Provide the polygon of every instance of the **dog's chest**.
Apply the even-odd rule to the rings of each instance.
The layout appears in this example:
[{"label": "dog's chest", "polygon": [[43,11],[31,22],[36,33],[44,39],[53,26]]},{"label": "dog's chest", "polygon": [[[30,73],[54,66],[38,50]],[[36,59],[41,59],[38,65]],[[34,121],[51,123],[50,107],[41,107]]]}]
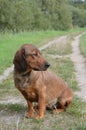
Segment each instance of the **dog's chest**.
[{"label": "dog's chest", "polygon": [[[14,78],[15,84],[18,89],[24,93],[24,95],[30,99],[35,101],[36,99],[37,101],[37,95],[34,88],[34,83],[28,76],[24,76],[16,75],[16,78],[14,75]],[[17,87],[17,85],[18,85],[18,86]]]},{"label": "dog's chest", "polygon": [[20,87],[25,88],[32,86],[31,83],[30,79],[27,77],[23,77],[22,79],[21,77],[20,86]]},{"label": "dog's chest", "polygon": [[33,80],[33,78],[32,80],[29,76],[15,75],[14,74],[14,79],[16,87],[19,87],[20,89],[24,89],[32,87],[34,83]]}]

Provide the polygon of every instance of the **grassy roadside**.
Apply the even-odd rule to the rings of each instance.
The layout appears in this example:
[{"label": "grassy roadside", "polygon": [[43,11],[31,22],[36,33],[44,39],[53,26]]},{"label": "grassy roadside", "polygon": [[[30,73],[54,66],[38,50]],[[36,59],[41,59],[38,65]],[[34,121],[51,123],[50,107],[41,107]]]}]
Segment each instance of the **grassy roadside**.
[{"label": "grassy roadside", "polygon": [[[11,76],[0,85],[0,99],[5,100],[9,99],[13,100],[15,97],[17,101],[20,97],[21,98],[21,102],[17,104],[16,103],[12,104],[13,103],[5,104],[0,104],[0,130],[39,130],[86,130],[86,121],[85,123],[86,117],[86,103],[82,102],[81,100],[74,96],[73,104],[71,108],[69,108],[66,112],[59,114],[55,115],[50,111],[46,111],[44,119],[37,121],[39,120],[32,119],[28,119],[24,118],[24,114],[27,108],[27,106],[22,104],[23,100],[21,95],[18,91],[14,86],[12,75],[9,75]],[[66,46],[66,48],[62,46],[59,48],[57,47],[59,46],[53,46],[53,50],[52,47],[52,45],[49,49],[49,52],[48,52],[47,48],[44,52],[43,50],[44,57],[49,61],[51,65],[50,70],[60,76],[65,80],[67,81],[74,91],[77,90],[77,83],[75,79],[74,67],[70,59],[68,58],[60,58],[62,59],[57,58],[53,58],[52,59],[51,54],[54,55],[54,49],[58,48],[58,51],[59,53],[60,51],[59,49],[61,49],[64,55],[68,52],[65,51],[69,50],[70,46]],[[68,53],[69,54],[71,53],[71,49]],[[51,52],[50,55],[48,55],[49,53],[50,52]]]},{"label": "grassy roadside", "polygon": [[12,61],[15,53],[18,48],[23,44],[25,43],[29,43],[33,44],[37,46],[40,46],[48,42],[49,40],[54,38],[55,37],[62,36],[60,35],[72,34],[74,35],[80,32],[82,32],[86,29],[84,28],[82,29],[78,28],[77,29],[73,29],[68,31],[41,31],[35,32],[37,31],[29,32],[21,32],[17,34],[9,33],[4,33],[6,34],[0,33],[0,74],[2,74],[4,70],[8,67],[12,65]]},{"label": "grassy roadside", "polygon": [[81,52],[85,57],[86,59],[86,33],[81,37],[81,41],[80,46]]},{"label": "grassy roadside", "polygon": [[44,50],[42,51],[48,53],[49,55],[53,55],[51,54],[56,55],[61,55],[59,56],[67,55],[71,53],[72,53],[71,41],[72,41],[74,37],[71,35],[70,36],[66,36],[68,37],[66,38],[62,41],[61,40],[61,44],[60,42],[57,44],[53,44],[51,48],[51,46]]}]

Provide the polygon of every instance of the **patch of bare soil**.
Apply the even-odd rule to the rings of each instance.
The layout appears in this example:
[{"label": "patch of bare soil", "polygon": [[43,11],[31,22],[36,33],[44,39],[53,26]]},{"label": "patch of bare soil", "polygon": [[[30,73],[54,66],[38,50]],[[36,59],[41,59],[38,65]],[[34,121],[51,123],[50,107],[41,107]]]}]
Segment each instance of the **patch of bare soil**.
[{"label": "patch of bare soil", "polygon": [[45,45],[39,48],[40,51],[41,49],[41,51],[45,49],[54,44],[58,44],[62,43],[62,41],[66,40],[67,36],[62,36],[58,38],[53,39],[55,40],[50,41]]},{"label": "patch of bare soil", "polygon": [[[9,125],[11,125],[12,123],[16,123],[17,124],[22,116],[22,115],[17,113],[17,114],[15,113],[15,114],[12,114],[12,113],[10,114],[6,112],[0,112],[0,123],[2,123],[2,124],[0,125],[0,127],[3,127],[3,125],[2,124],[3,124],[3,122]],[[2,126],[1,126],[2,125]]]},{"label": "patch of bare soil", "polygon": [[77,81],[78,83],[78,85],[80,89],[81,90],[75,93],[75,94],[84,101],[86,102],[86,68],[85,59],[83,55],[81,54],[79,45],[80,43],[80,37],[83,35],[78,35],[78,37],[77,35],[72,43],[72,51],[73,51],[71,56],[71,60],[73,61],[75,68],[76,73],[75,71]]},{"label": "patch of bare soil", "polygon": [[10,96],[8,97],[7,95],[7,98],[0,101],[0,104],[5,104],[3,105],[8,104],[19,104],[17,103],[25,105],[26,103],[23,97],[22,96],[20,97],[16,97]]},{"label": "patch of bare soil", "polygon": [[0,85],[6,78],[7,80],[7,78],[13,70],[14,66],[13,68],[13,64],[12,66],[8,68],[4,71],[2,75],[0,75]]}]

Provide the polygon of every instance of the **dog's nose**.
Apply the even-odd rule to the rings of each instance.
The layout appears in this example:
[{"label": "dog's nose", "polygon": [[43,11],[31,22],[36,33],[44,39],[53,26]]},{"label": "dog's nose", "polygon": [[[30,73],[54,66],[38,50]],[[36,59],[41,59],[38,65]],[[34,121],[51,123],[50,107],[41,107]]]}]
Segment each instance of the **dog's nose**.
[{"label": "dog's nose", "polygon": [[51,65],[47,62],[45,64],[46,69],[47,68]]}]

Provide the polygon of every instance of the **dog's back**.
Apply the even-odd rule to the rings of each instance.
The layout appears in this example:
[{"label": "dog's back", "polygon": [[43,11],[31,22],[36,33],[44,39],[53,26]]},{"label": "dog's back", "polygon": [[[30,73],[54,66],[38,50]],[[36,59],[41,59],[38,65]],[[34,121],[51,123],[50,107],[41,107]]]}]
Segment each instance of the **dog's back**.
[{"label": "dog's back", "polygon": [[43,77],[42,76],[42,81],[44,78],[44,82],[46,87],[46,98],[47,106],[50,107],[48,106],[52,107],[52,105],[53,105],[57,102],[59,102],[57,101],[63,102],[63,98],[65,103],[65,100],[69,101],[67,102],[72,102],[73,94],[72,90],[64,80],[55,74],[51,73],[53,72],[47,71],[42,72],[44,71],[41,72]]}]

